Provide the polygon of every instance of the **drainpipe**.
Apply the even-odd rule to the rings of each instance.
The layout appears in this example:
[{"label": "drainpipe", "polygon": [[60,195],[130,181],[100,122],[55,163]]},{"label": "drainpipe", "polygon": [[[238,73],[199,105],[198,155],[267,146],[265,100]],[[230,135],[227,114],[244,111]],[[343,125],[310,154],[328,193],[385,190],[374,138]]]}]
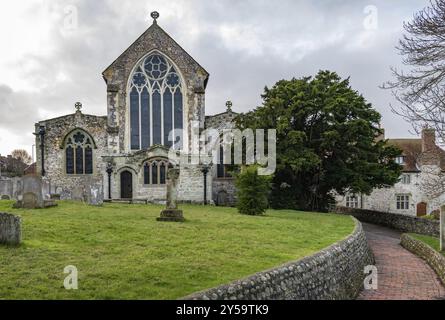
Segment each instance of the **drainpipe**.
[{"label": "drainpipe", "polygon": [[40,140],[41,156],[41,173],[42,177],[46,175],[45,164],[44,152],[45,142],[45,138],[46,130],[44,126],[40,126],[39,131]]}]

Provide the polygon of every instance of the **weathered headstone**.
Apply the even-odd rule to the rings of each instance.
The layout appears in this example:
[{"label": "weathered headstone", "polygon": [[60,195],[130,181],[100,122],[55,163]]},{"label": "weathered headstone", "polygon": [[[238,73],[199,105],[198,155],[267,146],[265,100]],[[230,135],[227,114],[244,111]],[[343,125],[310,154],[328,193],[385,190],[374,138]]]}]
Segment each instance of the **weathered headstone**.
[{"label": "weathered headstone", "polygon": [[[13,181],[9,179],[6,179],[0,178],[0,196],[2,199],[3,200],[8,200],[12,198],[13,196]],[[8,198],[8,199],[6,198],[7,196]]]},{"label": "weathered headstone", "polygon": [[21,241],[21,218],[13,215],[4,213],[0,213],[0,244],[15,245],[19,245]]},{"label": "weathered headstone", "polygon": [[49,199],[45,199],[44,194],[44,187],[42,182],[42,178],[38,176],[29,175],[22,178],[21,188],[18,192],[18,200],[14,206],[17,208],[36,209],[49,207],[58,205],[54,201]]},{"label": "weathered headstone", "polygon": [[73,188],[71,196],[71,199],[75,201],[79,201],[84,202],[86,197],[85,193],[85,189],[83,185],[78,185]]},{"label": "weathered headstone", "polygon": [[179,169],[175,168],[169,168],[168,172],[167,185],[167,202],[166,209],[161,212],[161,217],[156,219],[159,221],[176,222],[184,222],[185,220],[183,216],[183,211],[178,209],[177,201],[177,197],[178,192],[177,187],[180,171]]},{"label": "weathered headstone", "polygon": [[88,204],[94,206],[102,206],[104,201],[102,184],[100,183],[94,183],[88,186],[87,201]]}]

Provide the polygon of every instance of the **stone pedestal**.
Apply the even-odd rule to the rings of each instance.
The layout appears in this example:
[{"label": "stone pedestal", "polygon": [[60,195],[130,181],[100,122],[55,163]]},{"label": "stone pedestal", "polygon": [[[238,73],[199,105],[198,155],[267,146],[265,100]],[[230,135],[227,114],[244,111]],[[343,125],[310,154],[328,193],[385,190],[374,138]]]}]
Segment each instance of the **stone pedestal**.
[{"label": "stone pedestal", "polygon": [[161,215],[158,219],[157,217],[157,221],[170,222],[184,222],[185,220],[183,216],[183,212],[182,210],[174,209],[166,209],[161,212]]}]

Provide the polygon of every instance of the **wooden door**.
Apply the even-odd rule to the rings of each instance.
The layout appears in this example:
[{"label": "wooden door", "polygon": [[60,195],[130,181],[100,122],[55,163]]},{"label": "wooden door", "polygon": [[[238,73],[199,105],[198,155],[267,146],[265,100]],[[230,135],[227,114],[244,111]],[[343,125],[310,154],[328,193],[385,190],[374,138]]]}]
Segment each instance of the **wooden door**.
[{"label": "wooden door", "polygon": [[132,199],[133,197],[133,190],[132,173],[128,171],[123,171],[121,174],[121,198],[124,199]]}]

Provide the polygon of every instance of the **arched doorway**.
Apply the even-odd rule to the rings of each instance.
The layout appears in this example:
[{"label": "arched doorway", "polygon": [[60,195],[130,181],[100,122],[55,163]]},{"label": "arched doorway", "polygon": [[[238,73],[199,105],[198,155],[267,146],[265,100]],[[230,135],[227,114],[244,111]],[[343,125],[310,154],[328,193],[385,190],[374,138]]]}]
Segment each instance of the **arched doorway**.
[{"label": "arched doorway", "polygon": [[417,216],[420,217],[425,216],[427,213],[427,203],[423,202],[417,204]]},{"label": "arched doorway", "polygon": [[132,199],[133,197],[133,188],[132,173],[128,171],[124,171],[120,174],[121,188],[121,199]]}]

